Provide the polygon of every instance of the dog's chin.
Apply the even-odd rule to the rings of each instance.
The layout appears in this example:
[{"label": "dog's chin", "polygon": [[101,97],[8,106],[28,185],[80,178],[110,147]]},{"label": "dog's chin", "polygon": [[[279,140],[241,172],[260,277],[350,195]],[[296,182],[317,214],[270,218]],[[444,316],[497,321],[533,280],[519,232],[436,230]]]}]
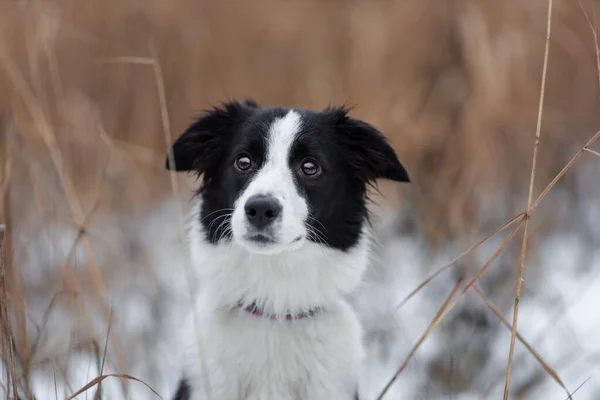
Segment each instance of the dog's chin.
[{"label": "dog's chin", "polygon": [[238,236],[234,235],[234,239],[242,248],[251,253],[265,255],[273,255],[291,251],[298,250],[304,244],[305,240],[303,235],[299,236],[288,242],[284,242],[272,236],[259,233],[246,233],[248,234]]}]

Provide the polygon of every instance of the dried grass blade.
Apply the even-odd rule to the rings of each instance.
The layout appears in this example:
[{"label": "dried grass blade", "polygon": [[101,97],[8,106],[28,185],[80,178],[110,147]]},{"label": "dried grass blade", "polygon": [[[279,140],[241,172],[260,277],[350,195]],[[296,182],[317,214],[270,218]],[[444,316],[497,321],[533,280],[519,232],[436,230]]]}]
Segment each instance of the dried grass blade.
[{"label": "dried grass blade", "polygon": [[546,187],[538,197],[533,203],[529,209],[530,214],[539,204],[547,194],[573,165],[582,154],[587,151],[592,144],[600,138],[600,131],[598,131],[575,155],[565,166],[561,171]]},{"label": "dried grass blade", "polygon": [[392,378],[387,384],[380,394],[377,400],[381,400],[405,368],[416,352],[420,346],[425,340],[429,335],[433,329],[434,323],[440,316],[444,312],[451,300],[457,292],[462,284],[464,280],[459,280],[456,284],[439,309],[435,316],[426,330],[411,350],[401,365]]},{"label": "dried grass blade", "polygon": [[[449,312],[453,310],[475,283],[495,260],[512,239],[520,227],[525,218],[521,218],[518,224],[513,229],[500,246],[492,256],[479,271],[474,278],[472,278],[460,294],[441,314],[437,315],[428,330],[430,332],[447,316]],[[382,399],[393,383],[397,379],[398,373],[398,371],[388,382],[378,397],[378,400]]]},{"label": "dried grass blade", "polygon": [[[541,356],[522,336],[517,330],[516,336],[519,340],[536,359],[542,367],[567,393],[569,399],[571,398],[571,394],[555,370],[548,365]],[[512,326],[504,317],[501,312],[487,296],[475,285],[473,288],[480,297],[490,309],[507,328],[512,331]]]},{"label": "dried grass blade", "polygon": [[598,42],[597,31],[582,3],[578,0],[578,4],[583,13],[585,18],[591,29],[594,41],[594,46],[596,57],[597,76],[598,80],[599,88],[600,90],[600,48]]},{"label": "dried grass blade", "polygon": [[[590,376],[587,378],[574,390],[573,395],[579,391],[592,377],[593,376]],[[571,396],[564,400],[567,400],[572,398],[572,396]]]},{"label": "dried grass blade", "polygon": [[518,321],[520,297],[522,292],[522,287],[528,238],[528,231],[533,193],[534,187],[538,153],[540,141],[545,91],[547,72],[550,40],[552,29],[552,16],[553,0],[548,0],[547,27],[542,76],[538,114],[531,172],[526,215],[520,260],[519,274],[517,279],[511,336],[504,391],[504,400],[508,400],[509,393],[515,342],[516,336],[516,330]]},{"label": "dried grass blade", "polygon": [[584,151],[586,151],[590,153],[599,157],[600,157],[600,152],[595,151],[588,148],[584,148]]},{"label": "dried grass blade", "polygon": [[468,249],[447,264],[441,267],[435,272],[427,278],[412,291],[401,301],[397,307],[398,310],[404,305],[425,286],[440,274],[453,266],[481,245],[499,233],[500,233],[515,222],[525,214],[522,213],[515,216],[506,222],[492,233],[473,245]]},{"label": "dried grass blade", "polygon": [[127,379],[142,383],[144,385],[155,394],[158,398],[163,399],[153,388],[143,381],[139,379],[129,375],[125,374],[109,374],[105,375],[102,375],[95,378],[75,393],[64,400],[71,400],[98,384],[107,378],[114,377],[123,379]]},{"label": "dried grass blade", "polygon": [[4,240],[5,226],[0,224],[0,312],[0,333],[2,333],[0,341],[0,353],[2,356],[12,388],[14,399],[18,398],[17,370],[16,369],[13,348],[13,340],[11,332],[10,316],[8,309],[6,278],[3,256],[4,252]]}]

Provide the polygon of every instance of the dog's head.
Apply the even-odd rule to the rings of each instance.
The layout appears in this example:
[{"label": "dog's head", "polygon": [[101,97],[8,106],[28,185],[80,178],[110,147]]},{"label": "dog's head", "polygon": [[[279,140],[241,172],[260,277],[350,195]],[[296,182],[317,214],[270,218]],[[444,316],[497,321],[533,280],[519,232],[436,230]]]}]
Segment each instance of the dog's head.
[{"label": "dog's head", "polygon": [[401,182],[409,182],[407,173],[383,135],[369,124],[349,117],[345,108],[329,108],[321,112],[281,107],[261,107],[251,100],[243,102],[230,102],[207,112],[190,126],[175,142],[167,159],[167,168],[176,171],[192,171],[202,175],[200,219],[208,241],[214,244],[232,240],[251,253],[272,254],[299,249],[308,241],[345,252],[357,244],[367,217],[367,187],[380,178]]}]

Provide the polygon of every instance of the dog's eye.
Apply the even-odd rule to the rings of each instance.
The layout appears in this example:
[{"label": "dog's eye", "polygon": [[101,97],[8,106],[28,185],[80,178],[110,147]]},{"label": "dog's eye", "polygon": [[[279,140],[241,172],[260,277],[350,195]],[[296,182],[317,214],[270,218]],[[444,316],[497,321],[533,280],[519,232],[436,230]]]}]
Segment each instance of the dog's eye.
[{"label": "dog's eye", "polygon": [[236,168],[241,171],[245,171],[249,170],[252,166],[252,162],[251,158],[247,155],[246,154],[242,154],[236,159],[235,164]]},{"label": "dog's eye", "polygon": [[309,159],[305,159],[302,163],[300,168],[303,174],[310,177],[314,177],[319,175],[321,171],[320,167],[319,166],[315,161]]}]

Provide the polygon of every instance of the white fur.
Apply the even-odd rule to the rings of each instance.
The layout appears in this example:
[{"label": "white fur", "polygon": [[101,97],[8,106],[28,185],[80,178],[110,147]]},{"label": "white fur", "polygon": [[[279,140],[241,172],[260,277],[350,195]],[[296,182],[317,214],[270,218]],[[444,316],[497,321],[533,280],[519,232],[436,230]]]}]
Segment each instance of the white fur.
[{"label": "white fur", "polygon": [[[343,297],[357,286],[368,260],[368,242],[365,234],[358,246],[347,253],[323,248],[317,244],[306,242],[300,249],[272,255],[250,253],[234,241],[216,246],[204,242],[200,229],[191,230],[190,240],[193,266],[199,273],[202,286],[194,312],[185,329],[186,339],[184,374],[192,388],[192,399],[238,399],[259,400],[276,399],[287,400],[314,399],[351,400],[357,388],[361,363],[364,355],[361,327],[353,309],[345,301]],[[282,316],[289,312],[297,312],[318,306],[323,307],[323,312],[313,317],[291,321],[269,319],[252,315],[238,309],[230,309],[240,300],[250,304],[253,300],[261,300],[266,312]]]},{"label": "white fur", "polygon": [[[257,174],[235,203],[231,222],[234,238],[244,247],[253,252],[272,254],[280,251],[299,248],[305,240],[306,230],[304,222],[308,214],[308,208],[305,200],[298,192],[294,183],[293,174],[288,165],[289,154],[294,138],[300,129],[301,123],[300,115],[294,111],[290,111],[285,117],[275,120],[270,127],[266,161]],[[252,195],[270,195],[275,197],[283,207],[281,219],[274,222],[273,231],[279,242],[266,247],[259,247],[244,239],[250,227],[246,220],[244,209],[244,204]],[[299,242],[294,240],[300,236]]]},{"label": "white fur", "polygon": [[[192,399],[244,400],[352,400],[357,389],[363,357],[362,330],[355,312],[344,298],[358,286],[369,259],[369,234],[365,228],[357,245],[345,253],[305,240],[290,246],[290,242],[300,234],[305,235],[304,222],[308,214],[306,202],[297,191],[287,162],[290,146],[300,127],[300,116],[292,111],[287,116],[276,121],[271,128],[267,161],[238,200],[233,215],[233,240],[215,245],[206,241],[202,225],[194,217],[189,235],[192,264],[201,282],[200,292],[185,329],[183,375],[192,389]],[[283,217],[278,229],[281,248],[268,254],[259,252],[239,239],[246,228],[243,212],[238,211],[250,195],[268,193],[276,196],[283,204]],[[240,302],[246,305],[256,302],[268,314],[279,316],[276,320],[250,314],[235,306]],[[309,318],[290,320],[283,318],[288,313],[296,314],[320,306],[321,312]]]}]

